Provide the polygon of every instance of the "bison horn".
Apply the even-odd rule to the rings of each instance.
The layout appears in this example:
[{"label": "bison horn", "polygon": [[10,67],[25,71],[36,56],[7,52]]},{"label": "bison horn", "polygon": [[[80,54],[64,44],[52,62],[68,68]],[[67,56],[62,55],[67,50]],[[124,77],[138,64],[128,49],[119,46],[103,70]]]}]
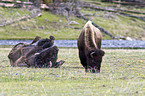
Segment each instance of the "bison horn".
[{"label": "bison horn", "polygon": [[93,58],[93,54],[95,54],[95,52],[91,52],[90,54],[91,58]]}]

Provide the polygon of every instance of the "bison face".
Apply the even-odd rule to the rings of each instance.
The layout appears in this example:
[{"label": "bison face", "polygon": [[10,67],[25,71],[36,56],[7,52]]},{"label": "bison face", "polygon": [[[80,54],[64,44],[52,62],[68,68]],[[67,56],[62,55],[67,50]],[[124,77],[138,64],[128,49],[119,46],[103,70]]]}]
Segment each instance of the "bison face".
[{"label": "bison face", "polygon": [[100,71],[101,64],[102,60],[103,55],[104,57],[105,52],[99,49],[95,49],[97,50],[93,50],[88,53],[88,57],[87,62],[88,65],[87,68],[88,66],[87,70],[93,73],[99,73]]}]

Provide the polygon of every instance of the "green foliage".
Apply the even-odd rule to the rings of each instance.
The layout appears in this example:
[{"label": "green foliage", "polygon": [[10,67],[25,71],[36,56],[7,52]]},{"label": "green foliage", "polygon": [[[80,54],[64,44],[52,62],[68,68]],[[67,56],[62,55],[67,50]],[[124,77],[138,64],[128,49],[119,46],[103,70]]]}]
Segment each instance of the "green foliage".
[{"label": "green foliage", "polygon": [[[5,26],[0,28],[0,39],[32,39],[37,35],[41,36],[42,38],[46,38],[50,35],[54,35],[56,39],[71,39],[76,40],[80,34],[81,30],[87,21],[78,18],[74,16],[68,16],[70,17],[65,16],[57,15],[51,13],[47,11],[42,11],[42,16],[27,20],[18,22],[10,25]],[[138,19],[131,17],[124,16],[117,13],[95,10],[89,9],[85,9],[81,9],[81,13],[85,15],[86,14],[90,16],[85,16],[94,22],[98,25],[106,30],[115,36],[121,36],[135,38],[133,39],[145,40],[145,22],[139,19]],[[29,15],[33,14],[29,11],[24,9],[6,8],[0,7],[0,23],[1,23],[6,19],[7,21],[11,21],[21,17],[19,16]],[[123,6],[117,7],[117,5],[109,3],[103,3],[99,1],[101,0],[82,0],[96,6],[103,7],[119,8],[132,10],[133,11],[137,11],[144,12],[145,8],[140,8],[129,6]],[[144,14],[137,14],[129,13],[125,13],[137,16],[145,16]],[[111,39],[110,37],[103,33],[103,39]],[[75,21],[79,23],[78,25],[72,24],[74,25],[68,24],[72,21]],[[50,2],[52,1],[50,0],[45,0]]]},{"label": "green foliage", "polygon": [[132,95],[136,95],[141,96],[145,94],[145,84],[144,86],[145,80],[145,72],[144,68],[145,60],[144,61],[145,55],[145,50],[130,50],[124,49],[126,50],[118,49],[114,50],[108,49],[103,49],[106,53],[103,59],[101,70],[101,73],[85,73],[84,69],[80,63],[79,60],[78,54],[78,50],[74,48],[60,48],[59,53],[59,57],[58,55],[59,60],[63,59],[66,61],[62,67],[58,68],[48,68],[50,69],[44,68],[29,68],[11,67],[9,61],[7,57],[8,53],[10,50],[10,48],[0,48],[0,69],[1,67],[0,76],[0,93],[2,96],[13,95],[27,95],[25,96],[34,95],[48,95],[48,96],[52,95],[57,96],[57,95],[62,96],[60,95],[67,96],[81,96],[79,95],[88,96],[106,96],[104,95],[110,96],[115,95],[113,96],[123,95],[121,96]]},{"label": "green foliage", "polygon": [[[57,15],[52,14],[49,12],[42,11],[42,16],[40,17],[34,18],[26,21],[22,21],[14,24],[5,26],[0,29],[0,35],[1,33],[0,39],[33,39],[36,35],[43,37],[41,38],[46,38],[50,36],[48,35],[53,35],[57,38],[55,39],[77,39],[82,27],[86,22],[73,16],[68,18],[63,16]],[[75,21],[76,19],[79,24],[80,22],[80,25],[69,25],[70,20],[71,21]],[[74,29],[70,27],[76,27],[80,29]],[[7,15],[6,18],[9,18]]]},{"label": "green foliage", "polygon": [[[89,9],[89,11],[85,9],[84,10],[83,8],[82,13],[86,14],[86,13],[90,14],[94,14],[95,15],[90,17],[89,15],[88,18],[89,18],[94,22],[101,27],[105,29],[112,34],[114,35],[112,36],[120,36],[131,37],[135,39],[137,39],[144,40],[145,34],[145,22],[141,20],[134,18],[128,17],[121,15],[115,14],[110,12],[96,11],[90,11]],[[106,34],[105,37],[104,35],[105,39],[107,38]]]}]

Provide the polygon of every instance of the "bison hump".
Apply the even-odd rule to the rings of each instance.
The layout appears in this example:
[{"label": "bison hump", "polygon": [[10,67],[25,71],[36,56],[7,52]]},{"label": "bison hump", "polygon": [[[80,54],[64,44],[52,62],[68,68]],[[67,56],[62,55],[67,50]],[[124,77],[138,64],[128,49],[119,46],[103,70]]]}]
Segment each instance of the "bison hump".
[{"label": "bison hump", "polygon": [[85,25],[82,31],[83,33],[84,31],[84,37],[85,35],[84,41],[85,39],[85,45],[89,48],[98,48],[98,43],[101,43],[102,35],[99,29],[97,28],[93,25],[92,26],[92,22],[90,21],[88,21]]}]

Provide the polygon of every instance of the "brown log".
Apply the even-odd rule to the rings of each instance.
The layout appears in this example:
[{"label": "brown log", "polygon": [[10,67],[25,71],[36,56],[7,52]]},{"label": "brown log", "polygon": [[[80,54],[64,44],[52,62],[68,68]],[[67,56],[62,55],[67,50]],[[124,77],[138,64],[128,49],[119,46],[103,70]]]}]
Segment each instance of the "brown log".
[{"label": "brown log", "polygon": [[[92,24],[99,29],[100,29],[100,31],[106,34],[112,38],[113,39],[115,39],[115,37],[109,32],[103,28],[99,26],[92,21]],[[79,14],[75,15],[79,18],[81,18],[87,21],[90,20],[84,16],[79,12]]]},{"label": "brown log", "polygon": [[13,7],[14,5],[15,4],[5,3],[0,3],[0,6],[7,7]]},{"label": "brown log", "polygon": [[25,2],[21,1],[9,0],[0,0],[0,2],[7,3],[16,3],[20,4],[23,3],[28,5],[32,5],[34,3],[30,2]]},{"label": "brown log", "polygon": [[[142,21],[145,21],[145,17],[136,16],[122,12],[124,11],[119,9],[118,10],[111,8],[110,9],[106,7],[98,7],[98,6],[92,6],[92,5],[82,5],[83,8],[90,8],[95,10],[108,11],[108,12],[114,12],[114,13],[118,13],[124,15],[125,16],[136,18],[142,20]],[[141,12],[136,12],[136,13],[145,14],[144,12],[141,13]],[[132,11],[133,14],[133,11]],[[125,10],[126,11],[126,10]],[[128,11],[129,12],[129,11]],[[131,11],[130,11],[131,12]],[[135,12],[134,12],[135,13]]]},{"label": "brown log", "polygon": [[34,14],[29,16],[24,16],[20,18],[16,19],[12,21],[8,21],[3,23],[3,25],[0,25],[0,27],[2,27],[8,25],[13,24],[20,21],[30,19],[32,18],[41,16],[41,13],[36,13],[38,14]]},{"label": "brown log", "polygon": [[95,6],[88,4],[84,4],[86,5],[82,5],[81,7],[86,8],[90,8],[96,10],[106,11],[111,12],[126,12],[140,14],[145,14],[145,12],[141,12],[137,11],[127,10],[117,9],[105,7],[101,7]]},{"label": "brown log", "polygon": [[136,16],[129,14],[123,13],[119,13],[125,16],[131,17],[142,20],[143,21],[145,21],[145,16],[143,17]]},{"label": "brown log", "polygon": [[125,5],[136,5],[145,6],[145,2],[125,2],[113,1],[113,3]]}]

